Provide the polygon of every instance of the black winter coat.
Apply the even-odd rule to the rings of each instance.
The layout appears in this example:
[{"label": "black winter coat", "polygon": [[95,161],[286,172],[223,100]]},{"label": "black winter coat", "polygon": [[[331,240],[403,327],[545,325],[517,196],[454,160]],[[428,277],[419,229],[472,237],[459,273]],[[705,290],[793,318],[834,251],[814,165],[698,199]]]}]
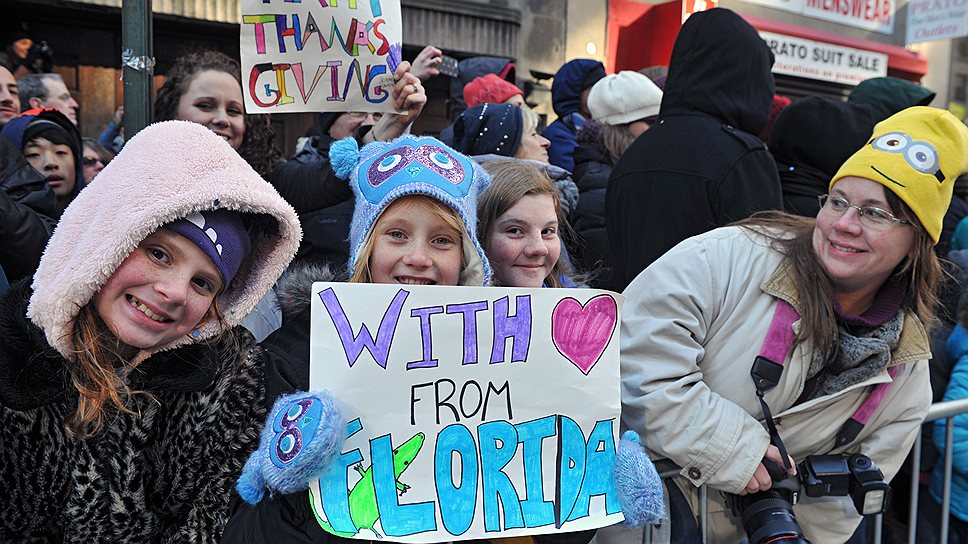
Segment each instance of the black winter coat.
[{"label": "black winter coat", "polygon": [[282,197],[291,204],[299,215],[304,236],[295,260],[345,266],[349,257],[349,247],[348,236],[354,205],[353,195],[348,181],[338,178],[330,165],[329,150],[333,140],[327,135],[313,137],[300,153],[274,170],[271,181]]},{"label": "black winter coat", "polygon": [[573,257],[577,262],[579,270],[590,274],[589,286],[596,288],[602,288],[610,285],[610,272],[605,263],[611,261],[608,239],[606,231],[605,210],[606,192],[609,178],[614,166],[612,159],[601,141],[600,132],[595,136],[585,133],[594,127],[594,121],[589,121],[579,133],[579,143],[573,154],[575,166],[573,178],[579,190],[579,202],[572,215],[572,226],[580,240]]},{"label": "black winter coat", "polygon": [[26,280],[12,286],[0,299],[0,452],[0,483],[4,505],[0,512],[0,542],[141,543],[218,543],[226,520],[231,488],[250,452],[255,449],[265,416],[263,358],[250,333],[236,327],[240,345],[198,344],[157,353],[138,366],[129,377],[130,387],[152,394],[133,397],[128,403],[134,413],[114,413],[96,436],[82,441],[66,433],[65,421],[77,406],[77,394],[70,382],[68,361],[48,344],[42,331],[24,316],[31,291]]},{"label": "black winter coat", "polygon": [[33,275],[35,271],[55,225],[53,217],[58,214],[57,201],[43,174],[32,168],[14,144],[5,138],[0,138],[0,211],[0,238],[3,242],[0,246],[0,265],[10,282]]},{"label": "black winter coat", "polygon": [[774,89],[771,69],[774,55],[752,27],[730,10],[718,8],[692,15],[683,26],[674,45],[658,122],[638,138],[618,161],[609,180],[606,201],[606,223],[614,260],[613,290],[623,290],[636,275],[672,247],[687,238],[744,218],[760,210],[783,209],[780,185],[773,158],[758,136],[768,120]]}]

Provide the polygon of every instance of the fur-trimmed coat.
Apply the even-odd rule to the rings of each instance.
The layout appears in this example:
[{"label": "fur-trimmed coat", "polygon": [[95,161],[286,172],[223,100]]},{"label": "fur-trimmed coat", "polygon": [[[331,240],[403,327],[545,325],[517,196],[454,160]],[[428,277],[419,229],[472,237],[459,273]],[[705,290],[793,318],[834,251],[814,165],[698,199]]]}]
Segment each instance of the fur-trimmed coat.
[{"label": "fur-trimmed coat", "polygon": [[199,343],[153,354],[129,375],[129,386],[153,396],[140,395],[130,401],[134,413],[114,413],[100,433],[84,441],[68,435],[64,423],[77,406],[77,394],[70,382],[67,360],[46,342],[43,332],[24,317],[31,290],[26,282],[14,285],[0,300],[0,430],[0,484],[4,505],[0,512],[0,542],[168,543],[218,543],[226,520],[230,490],[248,455],[256,446],[266,410],[263,400],[265,390],[262,353],[246,329],[237,326],[238,348],[220,343]]}]

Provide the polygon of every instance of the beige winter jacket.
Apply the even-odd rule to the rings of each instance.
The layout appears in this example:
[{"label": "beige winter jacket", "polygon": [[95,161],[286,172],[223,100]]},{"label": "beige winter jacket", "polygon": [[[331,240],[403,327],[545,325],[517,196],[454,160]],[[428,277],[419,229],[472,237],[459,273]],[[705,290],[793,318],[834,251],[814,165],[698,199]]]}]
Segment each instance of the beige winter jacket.
[{"label": "beige winter jacket", "polygon": [[[623,423],[644,436],[654,458],[669,458],[683,468],[677,482],[698,512],[697,486],[708,485],[709,530],[712,542],[738,542],[744,534],[739,522],[730,515],[718,490],[738,493],[748,483],[770,443],[749,371],[770,325],[778,296],[799,309],[799,299],[792,276],[764,236],[736,227],[722,228],[685,240],[645,270],[627,287],[622,322]],[[927,360],[930,356],[928,337],[918,318],[907,313],[897,349],[893,351],[890,365],[900,367],[886,396],[856,440],[843,447],[835,447],[836,433],[867,397],[875,384],[892,380],[887,371],[837,393],[792,406],[803,390],[813,346],[809,341],[796,346],[788,357],[779,385],[765,395],[788,453],[799,463],[809,454],[865,452],[882,469],[888,482],[895,475],[910,448],[931,402]],[[809,541],[830,543],[846,541],[861,519],[848,498],[805,498],[793,509]]]}]

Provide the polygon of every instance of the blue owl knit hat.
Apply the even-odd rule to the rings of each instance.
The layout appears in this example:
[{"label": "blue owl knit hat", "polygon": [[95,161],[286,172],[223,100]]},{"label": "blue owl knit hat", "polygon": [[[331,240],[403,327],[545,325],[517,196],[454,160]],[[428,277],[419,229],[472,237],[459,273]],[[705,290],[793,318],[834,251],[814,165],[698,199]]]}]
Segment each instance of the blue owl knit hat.
[{"label": "blue owl knit hat", "polygon": [[333,143],[330,149],[330,162],[337,176],[349,180],[355,197],[355,206],[349,234],[350,247],[349,272],[352,277],[358,255],[378,217],[397,198],[409,195],[424,195],[435,199],[454,209],[463,221],[466,230],[463,248],[465,266],[460,275],[460,285],[473,286],[489,285],[491,278],[491,268],[476,235],[477,217],[477,199],[490,183],[490,177],[477,163],[434,138],[405,135],[390,142],[374,142],[360,149],[355,139],[347,138]]}]

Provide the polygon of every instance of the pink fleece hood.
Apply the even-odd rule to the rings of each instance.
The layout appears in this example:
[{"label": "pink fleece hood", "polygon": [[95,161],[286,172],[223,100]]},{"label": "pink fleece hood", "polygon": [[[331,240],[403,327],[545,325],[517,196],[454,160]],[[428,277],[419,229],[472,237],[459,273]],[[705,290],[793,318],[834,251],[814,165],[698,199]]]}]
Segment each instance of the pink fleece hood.
[{"label": "pink fleece hood", "polygon": [[[128,142],[116,158],[98,175],[96,182],[85,188],[64,212],[50,240],[34,278],[27,316],[44,331],[48,342],[67,358],[74,359],[70,335],[74,317],[93,297],[142,240],[163,225],[197,211],[227,209],[242,212],[251,220],[251,249],[231,283],[219,294],[218,305],[229,327],[238,325],[272,286],[296,253],[302,235],[298,218],[292,207],[233,150],[228,143],[204,126],[186,121],[165,121],[148,126]],[[142,356],[212,337],[221,332],[219,323],[211,319],[198,327],[198,333],[157,347]]]}]

